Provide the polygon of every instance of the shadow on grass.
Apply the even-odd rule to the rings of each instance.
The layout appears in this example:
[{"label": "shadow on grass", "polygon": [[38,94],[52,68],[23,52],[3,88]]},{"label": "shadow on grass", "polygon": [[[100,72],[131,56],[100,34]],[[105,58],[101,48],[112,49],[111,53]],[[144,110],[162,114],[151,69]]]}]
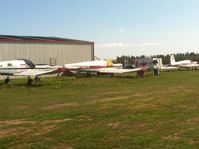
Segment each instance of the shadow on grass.
[{"label": "shadow on grass", "polygon": [[0,84],[0,89],[8,88],[23,87],[33,88],[38,87],[42,87],[48,85],[45,83],[41,83],[43,82],[37,83],[34,82],[32,85],[27,85],[27,83],[26,82],[22,83],[24,82],[16,82],[18,83],[13,82],[10,84],[5,84],[5,83],[1,81]]}]

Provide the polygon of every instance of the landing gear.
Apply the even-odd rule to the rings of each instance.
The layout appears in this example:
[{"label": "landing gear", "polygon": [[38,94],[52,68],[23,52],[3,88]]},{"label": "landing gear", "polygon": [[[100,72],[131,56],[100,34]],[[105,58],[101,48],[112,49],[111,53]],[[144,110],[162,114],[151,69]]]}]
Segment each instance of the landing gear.
[{"label": "landing gear", "polygon": [[86,77],[91,77],[91,73],[89,72],[87,72],[86,75]]},{"label": "landing gear", "polygon": [[30,76],[29,75],[27,82],[27,86],[31,86],[33,81],[33,78],[32,80]]},{"label": "landing gear", "polygon": [[34,83],[41,82],[41,78],[40,80],[39,76],[35,76],[34,80],[29,76],[27,82],[27,86],[32,86],[33,81],[34,81],[36,82]]},{"label": "landing gear", "polygon": [[76,79],[80,77],[80,73],[78,72],[76,72],[75,75]]},{"label": "landing gear", "polygon": [[9,75],[5,80],[5,84],[11,84],[11,79],[10,81]]},{"label": "landing gear", "polygon": [[41,82],[41,78],[40,80],[39,76],[35,76],[34,80],[36,81],[34,82]]}]

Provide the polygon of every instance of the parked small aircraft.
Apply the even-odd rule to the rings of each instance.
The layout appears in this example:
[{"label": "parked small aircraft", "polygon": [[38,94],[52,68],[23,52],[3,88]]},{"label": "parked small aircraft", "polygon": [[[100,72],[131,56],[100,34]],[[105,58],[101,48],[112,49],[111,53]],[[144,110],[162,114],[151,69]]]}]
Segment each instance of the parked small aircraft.
[{"label": "parked small aircraft", "polygon": [[170,56],[170,66],[172,66],[182,68],[195,68],[199,67],[199,63],[198,65],[197,61],[186,60],[178,61],[176,63],[175,58],[173,54],[171,55]]},{"label": "parked small aircraft", "polygon": [[5,75],[8,77],[5,80],[5,84],[9,84],[10,82],[9,76],[28,76],[28,78],[27,85],[31,85],[33,81],[31,78],[31,76],[33,76],[35,77],[35,81],[39,81],[40,79],[39,77],[40,75],[49,74],[57,71],[57,68],[53,69],[48,65],[36,65],[29,60],[27,59],[17,59],[19,60],[4,61],[0,61],[0,75]]},{"label": "parked small aircraft", "polygon": [[177,61],[176,63],[175,58],[173,54],[171,55],[170,56],[170,64],[165,65],[159,64],[161,65],[159,69],[166,70],[170,70],[184,68],[193,68],[191,69],[195,68],[195,70],[198,66],[199,68],[199,64],[195,61],[187,60]]},{"label": "parked small aircraft", "polygon": [[71,72],[77,75],[78,74],[82,72],[90,73],[103,74],[109,74],[113,75],[114,74],[118,74],[130,72],[136,72],[140,71],[143,72],[147,69],[148,69],[147,67],[143,67],[130,69],[124,69],[122,68],[122,64],[113,64],[112,61],[102,60],[97,60],[95,61],[91,61],[76,63],[69,64],[65,64],[63,68],[60,69],[61,72]]}]

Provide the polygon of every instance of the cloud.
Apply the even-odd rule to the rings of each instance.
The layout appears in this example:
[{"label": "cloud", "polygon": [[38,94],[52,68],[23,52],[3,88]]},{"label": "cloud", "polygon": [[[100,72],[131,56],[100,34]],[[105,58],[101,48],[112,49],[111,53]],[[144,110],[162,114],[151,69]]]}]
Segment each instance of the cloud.
[{"label": "cloud", "polygon": [[125,31],[125,29],[124,28],[120,28],[119,31],[120,33],[124,33]]},{"label": "cloud", "polygon": [[100,49],[105,48],[127,48],[142,47],[149,47],[162,45],[162,43],[156,42],[147,42],[131,43],[115,42],[111,42],[109,43],[100,43],[96,44],[96,48]]},{"label": "cloud", "polygon": [[111,43],[106,43],[96,44],[96,47],[103,48],[111,48],[120,47],[124,46],[122,42],[109,42]]}]

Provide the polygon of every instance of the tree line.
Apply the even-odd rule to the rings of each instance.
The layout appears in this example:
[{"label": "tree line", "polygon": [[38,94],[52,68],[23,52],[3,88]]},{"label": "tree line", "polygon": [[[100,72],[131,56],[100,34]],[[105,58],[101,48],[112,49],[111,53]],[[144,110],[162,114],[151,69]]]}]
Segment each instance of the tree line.
[{"label": "tree line", "polygon": [[[168,54],[166,55],[157,55],[147,56],[143,55],[139,56],[118,56],[114,61],[118,63],[120,63],[124,64],[122,63],[127,62],[132,65],[133,63],[134,65],[134,61],[135,59],[146,58],[162,58],[163,65],[164,64],[169,64],[170,62],[170,55]],[[180,53],[174,54],[175,58],[176,61],[185,60],[185,59],[189,60],[196,61],[199,63],[199,53],[191,52],[188,52],[184,53]]]}]

